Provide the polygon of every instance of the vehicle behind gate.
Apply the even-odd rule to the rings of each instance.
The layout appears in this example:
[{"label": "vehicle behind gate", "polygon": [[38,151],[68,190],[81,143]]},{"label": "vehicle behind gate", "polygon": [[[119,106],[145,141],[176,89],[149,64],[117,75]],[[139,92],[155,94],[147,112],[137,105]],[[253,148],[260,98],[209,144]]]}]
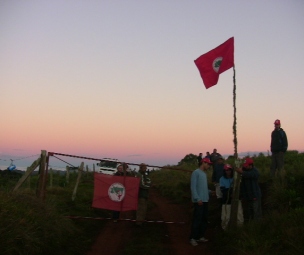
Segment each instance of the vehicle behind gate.
[{"label": "vehicle behind gate", "polygon": [[120,163],[117,159],[105,158],[104,158],[98,163],[97,164],[97,171],[95,172],[99,173],[112,175],[117,171],[117,167]]}]

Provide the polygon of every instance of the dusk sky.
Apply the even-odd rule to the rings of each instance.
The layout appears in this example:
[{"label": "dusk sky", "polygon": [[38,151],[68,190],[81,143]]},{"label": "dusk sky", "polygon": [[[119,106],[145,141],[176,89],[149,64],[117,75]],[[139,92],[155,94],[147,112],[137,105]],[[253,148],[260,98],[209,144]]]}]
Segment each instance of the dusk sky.
[{"label": "dusk sky", "polygon": [[44,1],[28,1],[2,0],[0,4],[0,115],[1,121],[0,144],[0,165],[8,165],[11,159],[30,158],[13,161],[18,166],[28,166],[38,157],[29,156],[40,154],[41,150],[96,158],[111,157],[121,161],[162,166],[168,164],[177,164],[186,154],[211,151],[215,148],[223,155],[233,155],[233,68],[221,74],[217,85],[206,90],[194,62],[195,59],[233,37],[235,50],[237,126],[238,152],[265,152],[269,150],[271,133],[276,119],[280,119],[288,138],[289,150],[304,151],[303,117],[304,101],[303,67],[304,51],[304,0],[210,1],[202,0],[184,1],[178,0],[172,1],[114,1],[106,0],[94,1],[60,0]]}]

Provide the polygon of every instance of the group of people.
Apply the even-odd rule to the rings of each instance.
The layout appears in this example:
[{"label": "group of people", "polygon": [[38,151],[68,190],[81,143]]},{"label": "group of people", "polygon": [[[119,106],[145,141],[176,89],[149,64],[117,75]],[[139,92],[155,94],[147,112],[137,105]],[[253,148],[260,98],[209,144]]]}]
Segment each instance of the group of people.
[{"label": "group of people", "polygon": [[[241,176],[240,191],[238,202],[237,221],[238,225],[242,225],[244,220],[259,220],[262,216],[261,195],[261,190],[258,183],[259,175],[259,171],[254,165],[253,159],[249,157],[245,158],[244,163],[239,167],[233,167],[229,164],[225,164],[225,159],[214,149],[211,155],[208,151],[204,158],[201,152],[197,158],[198,162],[198,168],[192,172],[191,179],[191,197],[194,206],[190,237],[190,242],[194,247],[200,242],[207,242],[205,235],[208,222],[208,204],[210,195],[216,196],[221,205],[221,225],[223,229],[227,228],[230,218],[232,197],[233,193],[234,177],[234,171],[238,172]],[[272,153],[271,174],[273,177],[278,172],[284,168],[284,155],[288,147],[287,137],[285,131],[281,128],[281,124],[280,120],[275,120],[274,125],[275,127],[271,134],[271,143],[270,148]],[[212,181],[215,186],[215,191],[208,190],[207,171],[212,168]]]},{"label": "group of people", "polygon": [[[136,225],[141,227],[145,219],[147,210],[147,202],[149,193],[149,189],[151,185],[151,182],[146,173],[147,169],[147,165],[143,163],[139,165],[139,171],[137,172],[131,171],[129,167],[126,163],[125,163],[118,165],[117,170],[118,171],[113,174],[116,176],[123,176],[136,177],[140,178],[140,182],[138,196],[138,207],[136,213]],[[112,217],[114,222],[117,222],[120,216],[120,212],[118,211],[113,211]]]}]

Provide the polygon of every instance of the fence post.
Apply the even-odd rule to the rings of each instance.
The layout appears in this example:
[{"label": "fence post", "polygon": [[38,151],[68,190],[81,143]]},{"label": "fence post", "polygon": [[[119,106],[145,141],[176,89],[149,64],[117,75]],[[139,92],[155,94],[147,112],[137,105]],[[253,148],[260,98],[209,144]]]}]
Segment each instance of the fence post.
[{"label": "fence post", "polygon": [[47,173],[45,169],[46,163],[47,158],[46,155],[47,154],[45,150],[42,150],[41,153],[41,158],[39,170],[39,178],[38,189],[36,193],[37,197],[44,199],[45,197],[46,182],[47,178]]},{"label": "fence post", "polygon": [[95,174],[95,164],[93,164],[93,171]]},{"label": "fence post", "polygon": [[84,169],[84,163],[83,161],[78,169],[78,175],[76,183],[74,189],[72,197],[72,201],[74,201],[76,197],[77,190],[81,177],[82,172]]},{"label": "fence post", "polygon": [[41,157],[38,158],[38,159],[33,162],[31,166],[27,168],[26,173],[21,177],[16,185],[12,191],[14,192],[15,191],[21,186],[34,170],[39,166],[41,159]]}]

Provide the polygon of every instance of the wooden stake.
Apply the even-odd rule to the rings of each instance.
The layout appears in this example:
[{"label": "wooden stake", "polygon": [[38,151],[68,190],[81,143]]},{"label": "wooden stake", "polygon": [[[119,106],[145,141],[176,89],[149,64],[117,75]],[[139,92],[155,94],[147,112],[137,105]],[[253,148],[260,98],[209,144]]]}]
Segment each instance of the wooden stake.
[{"label": "wooden stake", "polygon": [[83,161],[78,169],[78,175],[76,183],[74,189],[72,197],[72,201],[74,201],[76,197],[77,190],[81,177],[81,175],[84,169],[84,163]]}]

